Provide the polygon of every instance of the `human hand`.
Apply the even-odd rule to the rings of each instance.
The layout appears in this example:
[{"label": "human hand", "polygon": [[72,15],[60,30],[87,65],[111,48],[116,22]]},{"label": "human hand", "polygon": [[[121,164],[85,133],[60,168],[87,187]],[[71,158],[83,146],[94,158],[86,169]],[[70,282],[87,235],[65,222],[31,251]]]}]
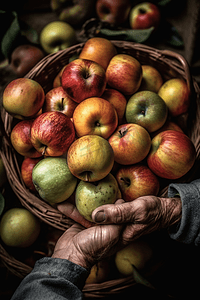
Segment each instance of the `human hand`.
[{"label": "human hand", "polygon": [[63,234],[58,241],[55,247],[52,257],[57,258],[66,259],[85,268],[89,270],[96,262],[102,259],[111,255],[117,251],[117,245],[120,238],[120,233],[122,229],[122,225],[100,225],[91,227],[87,229],[78,224],[75,224],[67,230]]},{"label": "human hand", "polygon": [[92,214],[92,217],[95,222],[99,224],[126,224],[123,228],[121,239],[122,244],[125,245],[143,235],[148,234],[157,230],[167,228],[180,221],[181,217],[182,207],[180,198],[161,198],[153,196],[144,196],[136,199],[130,202],[124,202],[124,200],[119,200],[114,204],[104,205],[95,209]]}]

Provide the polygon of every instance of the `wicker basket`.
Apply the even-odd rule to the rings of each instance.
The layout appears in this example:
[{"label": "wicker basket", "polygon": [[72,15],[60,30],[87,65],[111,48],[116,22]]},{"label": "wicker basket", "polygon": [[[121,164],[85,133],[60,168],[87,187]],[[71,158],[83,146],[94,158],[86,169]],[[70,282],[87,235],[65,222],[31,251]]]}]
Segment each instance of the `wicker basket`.
[{"label": "wicker basket", "polygon": [[[198,176],[200,148],[200,127],[198,123],[200,118],[200,107],[199,102],[200,92],[198,84],[191,76],[189,67],[185,59],[178,54],[167,50],[161,51],[145,45],[121,41],[112,41],[117,49],[118,53],[125,53],[130,55],[139,60],[141,64],[148,64],[154,66],[162,75],[165,80],[175,77],[180,77],[185,79],[190,91],[191,103],[190,108],[187,114],[179,119],[183,128],[194,143],[197,153],[197,158],[194,166],[187,175],[180,179],[182,181],[189,182]],[[5,137],[3,141],[3,145],[0,151],[6,169],[9,182],[14,192],[20,200],[21,204],[43,221],[58,229],[65,230],[75,223],[74,221],[61,214],[57,209],[51,206],[36,195],[32,194],[25,186],[20,174],[20,157],[12,147],[9,138],[13,124],[13,118],[3,110],[2,113],[2,118],[4,125],[4,133]],[[82,49],[83,43],[47,56],[36,65],[25,77],[35,80],[40,83],[46,92],[52,89],[52,84],[55,77],[62,68],[68,63],[70,58],[74,55],[78,55]],[[130,286],[135,284],[132,278],[125,278],[108,281],[101,284],[86,285],[83,291],[87,296],[104,297],[102,296],[117,293]],[[18,276],[22,277],[29,273],[31,268],[17,261],[6,252],[4,248],[0,245],[0,256],[10,270]],[[159,195],[166,195],[167,191],[167,181],[166,185]]]}]

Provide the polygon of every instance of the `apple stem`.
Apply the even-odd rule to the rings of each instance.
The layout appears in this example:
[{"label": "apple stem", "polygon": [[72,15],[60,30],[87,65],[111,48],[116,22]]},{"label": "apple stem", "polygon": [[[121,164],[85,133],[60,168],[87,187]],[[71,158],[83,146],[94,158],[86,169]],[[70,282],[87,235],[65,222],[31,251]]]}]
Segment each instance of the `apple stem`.
[{"label": "apple stem", "polygon": [[121,181],[125,181],[123,182],[127,185],[125,186],[130,186],[131,182],[129,178],[120,178]]},{"label": "apple stem", "polygon": [[62,111],[64,108],[64,104],[63,106],[64,100],[64,98],[62,98]]},{"label": "apple stem", "polygon": [[127,128],[121,128],[119,131],[120,137],[126,136],[125,135],[127,132]]},{"label": "apple stem", "polygon": [[146,13],[145,9],[141,8],[139,10],[140,15],[141,14],[145,14]]},{"label": "apple stem", "polygon": [[43,157],[44,156],[47,148],[47,144],[44,148],[43,152],[42,153]]},{"label": "apple stem", "polygon": [[88,172],[86,172],[85,176],[85,180],[88,181],[89,181],[90,177]]}]

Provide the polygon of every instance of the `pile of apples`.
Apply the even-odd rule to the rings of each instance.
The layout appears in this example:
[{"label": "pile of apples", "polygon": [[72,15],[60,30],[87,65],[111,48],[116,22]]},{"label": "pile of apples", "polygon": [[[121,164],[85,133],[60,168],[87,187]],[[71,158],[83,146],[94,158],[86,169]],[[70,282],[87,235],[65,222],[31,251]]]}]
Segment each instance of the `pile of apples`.
[{"label": "pile of apples", "polygon": [[4,91],[3,98],[3,105],[7,112],[19,120],[13,128],[10,136],[12,144],[16,151],[25,158],[21,166],[21,174],[25,184],[32,192],[39,193],[40,197],[51,204],[59,203],[67,200],[71,201],[74,194],[77,209],[86,220],[92,221],[91,215],[94,209],[101,205],[114,202],[121,197],[126,201],[131,201],[143,195],[158,195],[162,178],[173,180],[181,177],[187,173],[194,164],[196,154],[194,145],[190,139],[174,121],[178,116],[187,112],[189,105],[189,92],[186,82],[179,78],[174,78],[164,82],[162,76],[153,66],[143,65],[135,58],[126,54],[118,54],[114,44],[109,40],[102,38],[91,38],[85,44],[78,58],[67,64],[55,77],[52,89],[45,94],[40,84],[33,80],[26,78],[19,78],[8,84]]}]

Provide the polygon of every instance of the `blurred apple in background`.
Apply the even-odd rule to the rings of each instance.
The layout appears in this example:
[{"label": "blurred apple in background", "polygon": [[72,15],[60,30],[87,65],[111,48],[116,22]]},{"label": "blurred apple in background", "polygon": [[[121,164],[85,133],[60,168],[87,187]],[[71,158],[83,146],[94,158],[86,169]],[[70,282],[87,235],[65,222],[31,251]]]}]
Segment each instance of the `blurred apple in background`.
[{"label": "blurred apple in background", "polygon": [[34,166],[44,157],[37,158],[33,158],[25,157],[22,163],[21,168],[21,174],[23,181],[28,189],[32,191],[32,192],[36,192],[36,190],[32,180],[32,173]]},{"label": "blurred apple in background", "polygon": [[63,71],[61,80],[63,88],[66,92],[75,102],[79,103],[85,99],[92,97],[100,97],[103,93],[105,89],[106,85],[106,77],[105,72],[102,66],[95,62],[90,60],[82,59],[76,59],[68,64]]},{"label": "blurred apple in background", "polygon": [[178,116],[187,112],[189,107],[190,101],[190,97],[189,90],[186,83],[183,79],[178,78],[174,78],[165,82],[160,88],[158,92],[158,94],[165,102],[169,110],[170,114],[174,117]]},{"label": "blurred apple in background", "polygon": [[125,95],[131,95],[137,91],[140,86],[142,79],[142,69],[141,65],[138,60],[137,60],[133,57],[129,55],[123,54],[117,54],[111,59],[106,71],[107,84],[112,88],[113,88],[120,91],[121,92]]},{"label": "blurred apple in background", "polygon": [[114,162],[114,154],[112,148],[107,140],[97,135],[87,135],[80,138],[73,142],[68,151],[67,156],[67,162],[70,170],[73,175],[80,179],[84,181],[89,181],[91,182],[100,180],[109,174],[113,166]]},{"label": "blurred apple in background", "polygon": [[62,113],[57,111],[51,112],[45,112],[35,119],[32,125],[31,132],[31,141],[36,150],[42,155],[49,156],[60,156],[64,154],[68,149],[71,144],[75,138],[75,131],[74,126],[72,122],[69,117]]},{"label": "blurred apple in background", "polygon": [[142,81],[140,87],[138,91],[145,91],[143,90],[151,91],[157,93],[158,93],[159,90],[163,83],[163,80],[161,75],[156,68],[153,67],[149,65],[142,65]]},{"label": "blurred apple in background", "polygon": [[58,203],[64,201],[72,195],[76,187],[77,182],[77,178],[72,175],[66,162],[66,158],[54,157],[49,157],[44,159],[43,159],[34,166],[32,173],[32,179],[35,187],[42,199],[43,199],[51,204]]},{"label": "blurred apple in background", "polygon": [[42,155],[34,148],[32,143],[31,140],[31,128],[34,121],[35,120],[23,120],[16,124],[12,130],[11,133],[10,137],[12,145],[17,152],[23,156],[35,158],[37,157],[41,157]]},{"label": "blurred apple in background", "polygon": [[195,161],[196,155],[196,151],[194,146],[192,142],[189,137],[184,134],[184,133],[172,130],[168,130],[160,133],[152,139],[152,145],[151,150],[147,158],[147,162],[149,167],[157,176],[168,179],[177,179],[181,177],[187,173],[192,167]]},{"label": "blurred apple in background", "polygon": [[106,70],[111,58],[117,54],[117,51],[114,45],[110,40],[103,38],[98,37],[94,37],[87,40],[84,45],[79,56],[79,58],[84,59],[86,59],[94,61],[99,64]]},{"label": "blurred apple in background", "polygon": [[117,129],[111,136],[108,140],[114,152],[114,158],[117,163],[124,165],[128,165],[137,163],[141,161],[146,157],[149,152],[151,145],[151,139],[149,134],[146,129],[139,125],[135,124],[121,124]]},{"label": "blurred apple in background", "polygon": [[128,18],[131,8],[131,1],[129,0],[114,0],[116,1],[110,0],[97,0],[96,5],[96,11],[97,15],[101,21],[107,22],[113,25],[118,26],[122,24],[123,23],[125,23]]},{"label": "blurred apple in background", "polygon": [[157,177],[146,165],[142,164],[134,164],[136,165],[125,166],[120,168],[117,173],[116,176],[120,189],[122,193],[122,198],[126,201],[131,201],[141,196],[150,195],[152,195],[157,196],[159,191],[160,185],[159,180]]},{"label": "blurred apple in background", "polygon": [[149,91],[140,91],[131,96],[127,103],[125,115],[128,123],[135,123],[142,126],[149,132],[153,132],[157,130],[163,126],[167,119],[168,113],[168,109],[166,104],[162,98],[156,93]]},{"label": "blurred apple in background", "polygon": [[90,182],[80,181],[78,185],[77,186],[75,196],[76,206],[80,214],[86,219],[92,222],[93,222],[92,216],[92,212],[98,207],[107,204],[112,204],[117,200],[118,190],[118,185],[117,181],[114,176],[110,173],[107,176],[97,182]]},{"label": "blurred apple in background", "polygon": [[76,40],[76,35],[75,31],[72,26],[66,23],[67,22],[58,21],[54,21],[49,23],[48,23],[42,30],[40,34],[40,43],[42,47],[47,54],[53,53],[67,48],[75,44]]},{"label": "blurred apple in background", "polygon": [[130,27],[133,29],[147,29],[151,27],[153,27],[157,28],[159,25],[161,17],[160,11],[158,7],[154,4],[149,2],[142,2],[144,3],[140,3],[132,8],[130,12],[129,18],[130,22]]},{"label": "blurred apple in background", "polygon": [[10,65],[11,69],[15,72],[18,77],[23,77],[45,56],[44,53],[39,47],[27,44],[25,45],[21,45],[15,48],[11,55],[10,61]]},{"label": "blurred apple in background", "polygon": [[118,91],[114,89],[106,88],[102,96],[100,97],[106,100],[111,103],[114,107],[117,113],[118,117],[118,123],[120,124],[123,120],[124,115],[126,107],[127,102],[126,99],[123,94]]},{"label": "blurred apple in background", "polygon": [[117,113],[113,105],[106,100],[101,98],[95,97],[91,97],[83,101],[75,108],[73,116],[73,122],[75,127],[76,133],[79,137],[90,134],[95,134],[103,137],[106,139],[112,134],[117,127],[118,123],[118,118]]},{"label": "blurred apple in background", "polygon": [[63,113],[70,118],[72,118],[74,110],[78,104],[71,99],[64,90],[61,86],[51,90],[46,94],[45,98],[45,102],[43,108],[43,112],[54,111],[58,111]]},{"label": "blurred apple in background", "polygon": [[32,118],[36,116],[41,109],[44,103],[45,98],[45,94],[43,89],[40,84],[35,81],[31,79],[25,78],[19,78],[12,81],[8,84],[4,90],[3,95],[3,105],[6,111],[10,114],[19,119]]}]

